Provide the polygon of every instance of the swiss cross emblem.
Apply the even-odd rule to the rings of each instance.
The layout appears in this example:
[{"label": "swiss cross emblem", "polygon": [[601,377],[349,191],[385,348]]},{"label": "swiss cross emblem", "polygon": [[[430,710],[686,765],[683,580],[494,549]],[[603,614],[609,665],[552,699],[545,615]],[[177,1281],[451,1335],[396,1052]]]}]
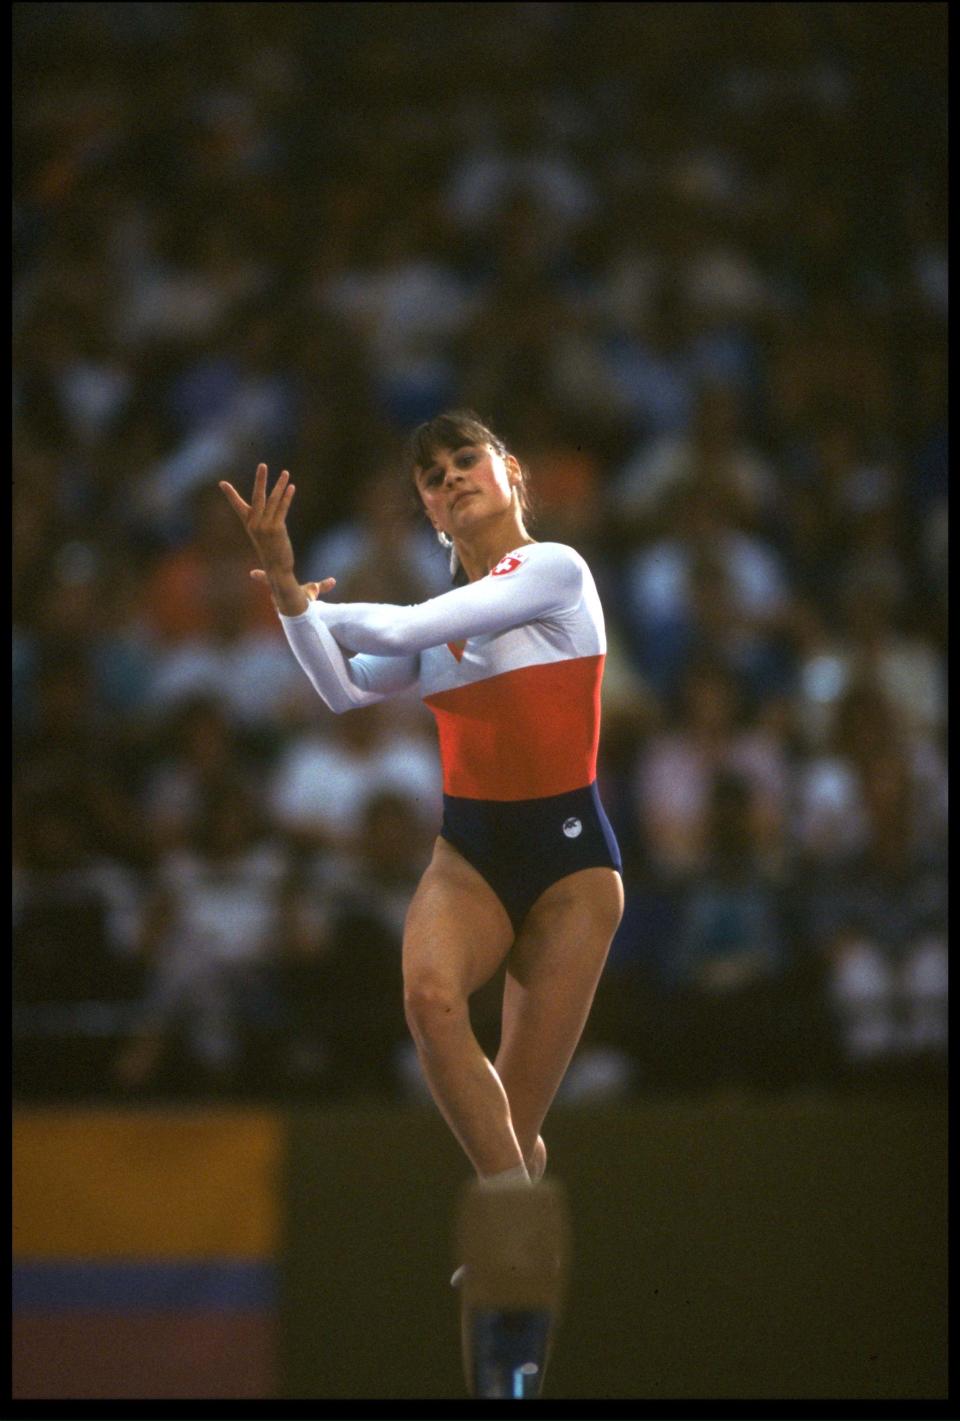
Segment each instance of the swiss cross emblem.
[{"label": "swiss cross emblem", "polygon": [[491,576],[495,576],[509,574],[518,568],[523,563],[523,558],[515,554],[509,554],[502,559],[491,571]]}]

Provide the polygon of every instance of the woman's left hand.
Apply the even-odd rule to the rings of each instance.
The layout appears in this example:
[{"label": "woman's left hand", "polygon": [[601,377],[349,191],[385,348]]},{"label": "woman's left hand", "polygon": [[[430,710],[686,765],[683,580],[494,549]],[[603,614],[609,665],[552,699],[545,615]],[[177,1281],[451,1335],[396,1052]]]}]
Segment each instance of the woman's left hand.
[{"label": "woman's left hand", "polygon": [[[297,584],[302,592],[310,601],[317,600],[321,596],[332,590],[336,583],[336,578],[329,578],[319,582],[314,581],[303,584]],[[250,574],[251,578],[270,586],[270,580],[263,569],[253,569]]]}]

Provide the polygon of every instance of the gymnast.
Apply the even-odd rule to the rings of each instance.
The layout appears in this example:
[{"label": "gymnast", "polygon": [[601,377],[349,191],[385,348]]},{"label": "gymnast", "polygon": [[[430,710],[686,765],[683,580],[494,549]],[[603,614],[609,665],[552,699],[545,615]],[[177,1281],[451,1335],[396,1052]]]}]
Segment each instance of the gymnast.
[{"label": "gymnast", "polygon": [[[523,468],[497,436],[470,412],[452,411],[420,425],[409,439],[407,472],[439,540],[450,552],[453,589],[416,606],[325,602],[336,581],[298,583],[286,520],[295,488],[284,470],[268,494],[268,467],[259,464],[249,505],[228,481],[219,485],[246,528],[261,565],[250,575],[268,585],[292,650],[324,703],[338,714],[415,686],[437,720],[445,805],[439,835],[406,917],[402,954],[405,1013],[423,1071],[436,1104],[483,1184],[537,1182],[547,1165],[542,1125],[582,1033],[623,905],[620,853],[598,795],[596,779],[601,684],[606,645],[602,610],[592,575],[582,557],[568,545],[534,540],[527,530],[527,493]],[[506,962],[499,1049],[491,1062],[472,1032],[468,1002]]]}]

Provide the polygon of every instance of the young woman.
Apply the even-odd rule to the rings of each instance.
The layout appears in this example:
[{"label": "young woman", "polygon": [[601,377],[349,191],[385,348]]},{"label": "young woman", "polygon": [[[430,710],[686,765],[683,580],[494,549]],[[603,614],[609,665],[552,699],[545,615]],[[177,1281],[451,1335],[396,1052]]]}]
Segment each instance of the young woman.
[{"label": "young woman", "polygon": [[[523,471],[498,438],[472,415],[454,411],[418,427],[410,442],[410,472],[427,516],[451,555],[451,571],[463,585],[416,606],[323,602],[335,579],[300,585],[285,520],[295,490],[285,470],[267,494],[267,467],[259,465],[249,505],[228,482],[220,485],[247,530],[262,566],[251,575],[269,585],[293,652],[326,705],[338,713],[417,685],[437,721],[444,780],[444,815],[435,849],[408,911],[403,946],[405,1013],[433,1099],[483,1181],[539,1179],[547,1159],[540,1128],[580,1038],[623,904],[619,849],[596,792],[596,764],[605,637],[602,611],[591,573],[577,552],[561,544],[536,542],[526,530]],[[500,1045],[493,1063],[484,1055],[471,1029],[467,1002],[507,959]]]}]

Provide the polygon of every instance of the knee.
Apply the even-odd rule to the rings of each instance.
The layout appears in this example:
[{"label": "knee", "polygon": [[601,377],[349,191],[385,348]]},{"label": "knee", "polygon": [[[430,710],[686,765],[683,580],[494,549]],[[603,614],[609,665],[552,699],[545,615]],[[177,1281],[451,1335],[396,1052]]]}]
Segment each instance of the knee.
[{"label": "knee", "polygon": [[404,1006],[407,1023],[415,1037],[429,1039],[436,1036],[452,1025],[459,1024],[467,1010],[467,1003],[464,994],[449,980],[434,975],[418,974],[404,983]]}]

